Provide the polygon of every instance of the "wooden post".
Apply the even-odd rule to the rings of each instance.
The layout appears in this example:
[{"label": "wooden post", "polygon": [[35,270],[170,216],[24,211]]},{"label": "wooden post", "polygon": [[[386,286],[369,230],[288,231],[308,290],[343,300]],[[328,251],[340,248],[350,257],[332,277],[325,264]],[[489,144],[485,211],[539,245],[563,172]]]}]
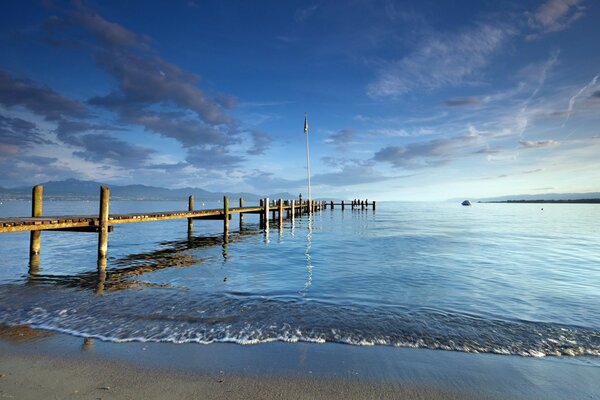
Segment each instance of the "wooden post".
[{"label": "wooden post", "polygon": [[105,186],[101,186],[100,191],[99,221],[98,251],[98,265],[100,269],[104,269],[106,265],[107,250],[108,242],[108,227],[109,205],[110,190]]},{"label": "wooden post", "polygon": [[372,209],[375,210],[376,208],[376,203],[374,200],[372,203]]},{"label": "wooden post", "polygon": [[[36,185],[32,190],[32,217],[42,217],[43,193],[43,185]],[[40,252],[41,242],[41,231],[30,231],[30,261],[32,256],[38,256]]]},{"label": "wooden post", "polygon": [[[243,220],[243,214],[241,211],[239,214],[239,225],[240,229],[242,228]],[[244,202],[243,198],[240,197],[239,200],[239,207],[242,208],[243,208],[244,204]]]},{"label": "wooden post", "polygon": [[282,229],[283,227],[283,200],[281,199],[279,199],[279,213],[278,211],[279,217],[279,229]]},{"label": "wooden post", "polygon": [[290,202],[292,208],[290,209],[292,210],[291,215],[292,225],[294,224],[295,214],[295,200],[292,199]]},{"label": "wooden post", "polygon": [[224,227],[224,234],[227,235],[229,230],[229,201],[227,196],[223,196],[223,207]]},{"label": "wooden post", "polygon": [[266,198],[262,201],[264,202],[263,217],[264,222],[263,225],[264,229],[267,230],[269,229],[269,200],[270,199]]},{"label": "wooden post", "polygon": [[[191,239],[193,234],[193,220],[192,218],[188,218],[188,239],[192,240]],[[190,211],[190,212],[194,210],[194,196],[190,195],[188,199],[188,211]]]},{"label": "wooden post", "polygon": [[259,224],[260,228],[263,228],[264,226],[263,213],[262,209],[264,206],[264,199],[260,199],[259,203],[260,205],[261,211],[259,215]]},{"label": "wooden post", "polygon": [[361,202],[361,208],[363,211],[365,207],[365,203],[364,200],[362,201]]},{"label": "wooden post", "polygon": [[330,204],[332,211],[334,208],[334,202],[335,201],[331,200]]}]

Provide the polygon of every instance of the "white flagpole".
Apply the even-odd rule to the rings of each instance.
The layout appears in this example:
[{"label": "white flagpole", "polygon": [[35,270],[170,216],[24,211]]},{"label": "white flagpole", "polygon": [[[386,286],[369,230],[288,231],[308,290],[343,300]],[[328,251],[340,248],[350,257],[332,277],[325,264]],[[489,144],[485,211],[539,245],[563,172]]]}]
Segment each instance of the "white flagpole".
[{"label": "white flagpole", "polygon": [[310,168],[309,151],[308,130],[307,113],[305,113],[305,119],[304,130],[306,138],[306,149],[307,167],[308,189],[308,194],[309,204],[311,204],[312,197],[311,197],[310,176]]}]

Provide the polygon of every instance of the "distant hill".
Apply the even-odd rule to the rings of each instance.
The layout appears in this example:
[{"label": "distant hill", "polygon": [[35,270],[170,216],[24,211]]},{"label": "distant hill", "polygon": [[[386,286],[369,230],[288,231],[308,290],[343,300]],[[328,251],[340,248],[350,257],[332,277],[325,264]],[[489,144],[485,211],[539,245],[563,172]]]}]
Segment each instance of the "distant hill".
[{"label": "distant hill", "polygon": [[[484,198],[469,198],[473,202],[530,202],[543,201],[547,202],[552,201],[563,202],[581,200],[593,200],[600,199],[600,192],[589,192],[585,193],[552,193],[529,195],[513,195]],[[448,201],[463,201],[464,197],[460,199],[452,199]]]},{"label": "distant hill", "polygon": [[[110,188],[112,200],[184,200],[192,193],[197,201],[213,201],[222,200],[223,196],[227,196],[234,200],[241,197],[249,201],[256,201],[263,197],[268,197],[272,199],[291,199],[296,197],[286,192],[267,195],[259,195],[242,192],[212,192],[199,188],[191,188],[169,189],[158,187],[142,185],[105,185]],[[90,200],[97,199],[99,195],[99,188],[102,183],[93,181],[85,181],[74,179],[69,179],[61,181],[53,181],[42,183],[44,187],[44,198],[50,200]],[[11,188],[0,188],[0,199],[31,199],[31,187]]]}]

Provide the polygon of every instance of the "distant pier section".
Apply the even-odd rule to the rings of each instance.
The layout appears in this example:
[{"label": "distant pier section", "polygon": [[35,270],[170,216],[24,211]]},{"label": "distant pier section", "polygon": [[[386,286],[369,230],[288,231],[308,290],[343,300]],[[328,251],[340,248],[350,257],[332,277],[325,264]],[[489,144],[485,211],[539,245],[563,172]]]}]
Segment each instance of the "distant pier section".
[{"label": "distant pier section", "polygon": [[100,187],[99,215],[82,215],[44,216],[42,212],[43,200],[43,188],[40,184],[32,189],[32,210],[31,217],[6,217],[0,218],[0,233],[21,232],[30,231],[30,264],[36,264],[39,260],[39,255],[41,248],[41,231],[48,231],[98,233],[98,269],[105,269],[108,250],[108,235],[113,229],[113,225],[179,219],[186,219],[188,228],[188,238],[192,238],[193,230],[193,224],[195,220],[223,220],[223,226],[225,239],[228,235],[230,222],[233,214],[238,214],[240,227],[242,226],[244,214],[258,214],[260,227],[268,231],[270,219],[279,221],[279,229],[282,229],[284,218],[291,219],[329,208],[333,210],[337,207],[342,210],[348,208],[354,210],[376,209],[376,201],[354,199],[350,201],[303,201],[302,196],[298,199],[282,200],[270,200],[266,198],[260,200],[260,204],[256,206],[244,206],[244,200],[240,198],[238,207],[230,207],[229,197],[223,197],[223,208],[199,210],[194,209],[195,200],[193,196],[188,197],[188,211],[173,211],[120,214],[110,214],[110,189],[104,186]]}]

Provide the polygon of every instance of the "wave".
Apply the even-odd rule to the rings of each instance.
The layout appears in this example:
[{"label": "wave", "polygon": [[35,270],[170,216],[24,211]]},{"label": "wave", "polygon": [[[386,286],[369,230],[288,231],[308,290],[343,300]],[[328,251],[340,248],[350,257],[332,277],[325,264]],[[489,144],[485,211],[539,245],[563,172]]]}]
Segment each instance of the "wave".
[{"label": "wave", "polygon": [[[409,310],[399,307],[373,307],[349,304],[340,305],[315,300],[253,297],[243,298],[220,295],[208,295],[198,299],[178,299],[158,297],[106,296],[89,298],[77,291],[53,297],[52,291],[37,292],[33,290],[17,304],[9,302],[11,294],[5,291],[0,292],[0,323],[7,325],[24,325],[45,330],[115,342],[226,343],[247,345],[277,341],[288,342],[337,343],[361,346],[381,345],[480,353],[490,353],[531,357],[556,356],[600,356],[600,331],[596,329],[542,322],[493,319],[432,309]],[[45,296],[41,302],[39,296]]]}]

